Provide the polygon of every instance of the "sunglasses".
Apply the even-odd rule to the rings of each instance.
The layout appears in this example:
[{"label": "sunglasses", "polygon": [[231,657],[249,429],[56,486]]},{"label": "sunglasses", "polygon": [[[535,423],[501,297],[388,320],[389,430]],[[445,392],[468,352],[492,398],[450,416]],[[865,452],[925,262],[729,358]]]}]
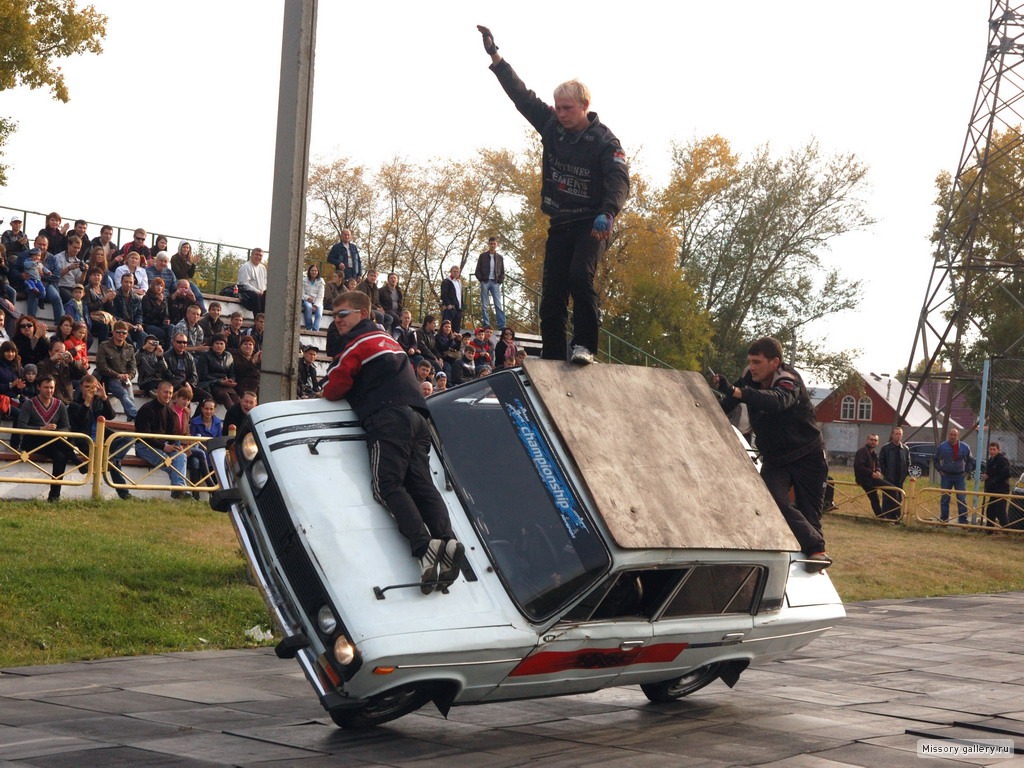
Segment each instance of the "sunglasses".
[{"label": "sunglasses", "polygon": [[359,310],[337,310],[334,312],[334,316],[344,318],[351,314],[355,313],[359,313]]}]

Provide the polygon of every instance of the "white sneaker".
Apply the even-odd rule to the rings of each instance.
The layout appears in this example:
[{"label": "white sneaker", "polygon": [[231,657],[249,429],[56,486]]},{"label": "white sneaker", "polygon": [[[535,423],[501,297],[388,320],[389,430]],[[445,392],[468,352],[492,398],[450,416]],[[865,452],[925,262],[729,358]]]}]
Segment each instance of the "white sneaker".
[{"label": "white sneaker", "polygon": [[575,364],[583,365],[587,365],[594,362],[594,354],[587,348],[580,345],[572,345],[571,362]]},{"label": "white sneaker", "polygon": [[443,590],[446,589],[454,583],[460,572],[460,566],[464,552],[464,545],[453,538],[446,542],[441,556],[440,571],[438,578],[439,588]]},{"label": "white sneaker", "polygon": [[438,581],[440,558],[445,543],[439,539],[431,539],[428,544],[427,550],[420,559],[421,579],[421,592],[426,595],[434,591]]}]

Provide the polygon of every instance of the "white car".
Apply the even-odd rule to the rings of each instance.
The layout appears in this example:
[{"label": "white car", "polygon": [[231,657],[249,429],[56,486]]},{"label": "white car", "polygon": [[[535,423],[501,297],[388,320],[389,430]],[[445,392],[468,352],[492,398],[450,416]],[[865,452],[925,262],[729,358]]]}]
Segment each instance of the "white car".
[{"label": "white car", "polygon": [[395,719],[433,701],[444,715],[453,706],[588,692],[612,686],[639,685],[653,702],[677,700],[720,678],[732,687],[748,664],[790,654],[827,630],[846,614],[827,573],[805,570],[797,544],[707,385],[697,374],[613,365],[576,366],[530,359],[525,367],[503,371],[435,395],[428,400],[436,435],[429,463],[466,554],[462,574],[449,590],[422,595],[417,564],[391,516],[373,498],[363,433],[347,403],[309,400],[265,404],[254,409],[234,440],[213,449],[222,489],[211,504],[230,514],[247,559],[282,637],[276,653],[297,659],[331,718],[341,727],[368,727]]}]

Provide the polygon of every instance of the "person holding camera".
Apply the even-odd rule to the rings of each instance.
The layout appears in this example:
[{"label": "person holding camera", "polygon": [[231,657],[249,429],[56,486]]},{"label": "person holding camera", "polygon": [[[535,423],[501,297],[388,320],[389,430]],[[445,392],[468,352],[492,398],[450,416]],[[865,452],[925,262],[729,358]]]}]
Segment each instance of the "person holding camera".
[{"label": "person holding camera", "polygon": [[77,235],[73,234],[67,237],[65,251],[51,254],[47,257],[46,265],[56,281],[56,288],[61,300],[61,307],[72,299],[72,290],[75,285],[83,282],[86,267],[82,250],[82,241]]}]

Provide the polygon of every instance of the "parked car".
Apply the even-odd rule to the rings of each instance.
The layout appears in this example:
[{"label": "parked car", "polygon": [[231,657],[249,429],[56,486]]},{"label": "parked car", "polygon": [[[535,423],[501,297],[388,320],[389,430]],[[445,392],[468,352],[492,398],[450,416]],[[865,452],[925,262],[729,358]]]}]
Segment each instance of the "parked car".
[{"label": "parked car", "polygon": [[936,443],[916,442],[907,443],[910,453],[910,460],[909,475],[913,477],[919,477],[926,476],[930,473],[932,464],[937,448]]},{"label": "parked car", "polygon": [[[524,368],[505,370],[434,395],[428,401],[436,434],[429,456],[434,477],[466,554],[461,576],[449,589],[422,595],[416,563],[388,513],[373,497],[363,433],[346,401],[306,400],[265,404],[253,409],[235,437],[210,444],[222,490],[210,502],[229,515],[281,637],[276,654],[297,660],[334,723],[357,729],[391,721],[432,701],[445,716],[452,706],[591,692],[611,686],[638,685],[652,702],[673,702],[719,679],[732,687],[749,664],[789,655],[832,627],[846,613],[828,575],[803,558],[788,527],[705,382],[697,374],[613,365],[572,368],[560,362],[530,360]],[[638,418],[636,403],[658,415]],[[700,434],[698,444],[678,438]]]}]

